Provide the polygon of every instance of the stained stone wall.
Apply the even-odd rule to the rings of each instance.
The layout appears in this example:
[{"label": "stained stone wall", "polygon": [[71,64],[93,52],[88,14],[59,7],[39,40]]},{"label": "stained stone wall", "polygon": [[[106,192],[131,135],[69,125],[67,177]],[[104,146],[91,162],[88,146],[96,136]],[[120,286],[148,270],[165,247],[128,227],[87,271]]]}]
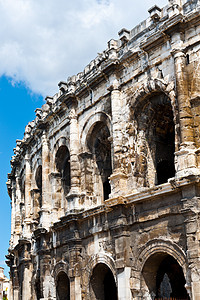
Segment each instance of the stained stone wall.
[{"label": "stained stone wall", "polygon": [[53,97],[48,96],[41,109],[37,109],[35,119],[26,126],[23,140],[16,140],[16,146],[11,162],[12,170],[8,177],[8,192],[12,201],[12,217],[10,247],[7,258],[11,277],[11,300],[90,299],[117,299],[121,300],[140,299],[162,299],[172,297],[176,299],[200,299],[200,161],[200,5],[200,1],[169,0],[165,8],[154,6],[149,11],[149,18],[131,30],[123,29],[119,32],[119,40],[109,40],[107,49],[100,54],[80,73],[58,84],[60,90]]}]

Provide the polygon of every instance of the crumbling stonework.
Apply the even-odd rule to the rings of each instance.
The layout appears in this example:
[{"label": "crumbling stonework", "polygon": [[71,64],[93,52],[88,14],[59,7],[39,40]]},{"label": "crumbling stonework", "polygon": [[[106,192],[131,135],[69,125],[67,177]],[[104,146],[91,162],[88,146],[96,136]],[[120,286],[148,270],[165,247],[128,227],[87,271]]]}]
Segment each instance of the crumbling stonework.
[{"label": "crumbling stonework", "polygon": [[8,260],[12,283],[12,300],[59,299],[84,300],[95,299],[108,300],[153,299],[171,297],[175,299],[200,299],[200,92],[200,0],[169,0],[167,6],[162,9],[155,6],[149,10],[149,18],[130,31],[123,28],[119,33],[119,40],[108,41],[108,48],[95,59],[80,73],[59,84],[59,92],[52,97],[46,97],[46,102],[41,109],[36,109],[36,118],[26,126],[23,140],[18,140],[11,162],[12,170],[8,177],[8,191],[12,201],[12,221],[11,236]]}]

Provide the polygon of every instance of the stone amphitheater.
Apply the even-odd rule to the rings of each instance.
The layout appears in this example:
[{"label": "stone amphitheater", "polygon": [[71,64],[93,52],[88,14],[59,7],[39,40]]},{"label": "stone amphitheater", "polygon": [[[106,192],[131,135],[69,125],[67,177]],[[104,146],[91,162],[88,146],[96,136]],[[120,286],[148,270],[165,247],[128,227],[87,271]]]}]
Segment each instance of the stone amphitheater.
[{"label": "stone amphitheater", "polygon": [[107,49],[101,53],[79,73],[58,84],[59,90],[55,95],[46,97],[45,105],[35,111],[36,118],[26,126],[23,140],[17,140],[11,163],[12,170],[8,177],[7,186],[12,205],[11,239],[7,257],[11,279],[11,300],[95,300],[148,300],[153,299],[200,300],[200,0],[169,0],[165,8],[155,6],[149,9],[149,18],[131,30],[123,28],[119,33],[119,40],[109,40]]}]

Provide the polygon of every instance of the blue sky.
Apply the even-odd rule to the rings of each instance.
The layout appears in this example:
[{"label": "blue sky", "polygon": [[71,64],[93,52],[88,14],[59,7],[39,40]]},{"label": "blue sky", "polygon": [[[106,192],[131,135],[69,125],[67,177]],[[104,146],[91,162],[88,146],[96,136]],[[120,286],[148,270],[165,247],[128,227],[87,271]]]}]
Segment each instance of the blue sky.
[{"label": "blue sky", "polygon": [[73,1],[59,0],[0,0],[0,17],[1,21],[0,34],[0,102],[1,106],[0,113],[0,199],[1,203],[0,218],[0,237],[1,241],[0,254],[0,266],[5,267],[5,273],[8,274],[8,269],[5,265],[5,257],[9,245],[10,231],[10,200],[7,194],[6,186],[7,174],[10,170],[10,161],[17,139],[22,139],[26,124],[35,118],[34,109],[42,106],[45,96],[53,96],[57,91],[58,82],[83,70],[86,65],[107,47],[107,42],[112,38],[116,39],[121,28],[131,29],[139,23],[148,17],[148,9],[155,4],[161,7],[166,6],[169,0],[77,0]]},{"label": "blue sky", "polygon": [[0,99],[1,103],[0,118],[0,199],[1,203],[0,218],[0,235],[1,239],[0,256],[0,265],[5,268],[5,272],[7,275],[8,269],[5,265],[5,255],[9,246],[10,230],[11,219],[10,212],[10,199],[7,193],[6,183],[7,179],[7,175],[10,171],[10,160],[13,153],[13,149],[16,144],[15,142],[17,138],[22,139],[25,125],[34,118],[34,110],[42,105],[43,101],[43,97],[32,93],[21,83],[13,86],[10,79],[3,76],[0,79]]}]

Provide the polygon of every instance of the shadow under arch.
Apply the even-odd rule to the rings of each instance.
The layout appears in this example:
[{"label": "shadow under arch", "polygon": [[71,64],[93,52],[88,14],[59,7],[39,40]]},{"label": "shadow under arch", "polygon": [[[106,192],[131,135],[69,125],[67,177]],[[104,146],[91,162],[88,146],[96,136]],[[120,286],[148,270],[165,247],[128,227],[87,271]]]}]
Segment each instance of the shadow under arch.
[{"label": "shadow under arch", "polygon": [[94,127],[97,122],[101,122],[104,123],[107,127],[111,135],[112,130],[111,125],[111,120],[110,116],[103,112],[97,112],[93,114],[87,119],[87,120],[84,125],[80,136],[81,146],[82,149],[84,153],[84,151],[88,151],[87,144],[87,136],[90,135]]},{"label": "shadow under arch", "polygon": [[[117,276],[115,263],[113,259],[113,258],[106,254],[95,254],[89,261],[87,265],[87,267],[85,271],[86,272],[84,278],[86,279],[84,283],[84,288],[86,292],[86,299],[91,299],[90,297],[91,291],[93,295],[93,299],[100,299],[104,300],[104,295],[104,291],[103,293],[99,295],[100,298],[95,298],[95,292],[91,290],[96,287],[97,289],[97,294],[96,296],[98,297],[98,288],[100,287],[103,291],[105,286],[107,289],[111,283],[112,287],[112,292],[114,296],[113,300],[117,299],[117,287]],[[101,273],[102,273],[102,275],[98,283],[98,280],[99,276],[97,276]],[[109,290],[105,297],[110,297]],[[105,298],[108,299],[113,299],[111,298]]]},{"label": "shadow under arch", "polygon": [[148,295],[154,297],[153,299],[163,299],[173,297],[174,300],[179,299],[186,300],[190,299],[188,293],[189,291],[186,290],[185,286],[189,287],[188,281],[187,262],[185,254],[179,246],[169,241],[159,240],[154,240],[147,243],[146,247],[141,250],[136,263],[139,272],[140,282],[140,288],[142,296]]},{"label": "shadow under arch", "polygon": [[59,262],[58,262],[54,268],[53,274],[54,272],[54,277],[56,288],[56,299],[61,300],[70,300],[70,280],[68,275],[69,269],[69,264],[65,262],[61,261]]},{"label": "shadow under arch", "polygon": [[130,113],[130,120],[135,120],[135,130],[136,128],[135,142],[138,146],[136,148],[134,174],[137,183],[145,187],[149,187],[167,182],[168,179],[175,176],[175,152],[177,151],[178,137],[176,128],[178,121],[176,117],[177,113],[176,97],[175,96],[174,86],[169,84],[168,85],[162,80],[157,79],[153,80],[150,80],[144,83],[141,88],[137,90],[131,97],[129,101]]},{"label": "shadow under arch", "polygon": [[[111,124],[109,116],[102,112],[98,112],[90,116],[85,125],[81,134],[81,142],[83,153],[87,153],[90,160],[89,166],[92,166],[92,172],[90,182],[93,182],[93,189],[91,186],[90,189],[94,191],[99,199],[108,199],[111,189],[110,185],[109,178],[112,173],[112,147],[110,139],[111,133]],[[89,162],[85,161],[85,166]],[[86,155],[85,158],[86,161]]]}]

